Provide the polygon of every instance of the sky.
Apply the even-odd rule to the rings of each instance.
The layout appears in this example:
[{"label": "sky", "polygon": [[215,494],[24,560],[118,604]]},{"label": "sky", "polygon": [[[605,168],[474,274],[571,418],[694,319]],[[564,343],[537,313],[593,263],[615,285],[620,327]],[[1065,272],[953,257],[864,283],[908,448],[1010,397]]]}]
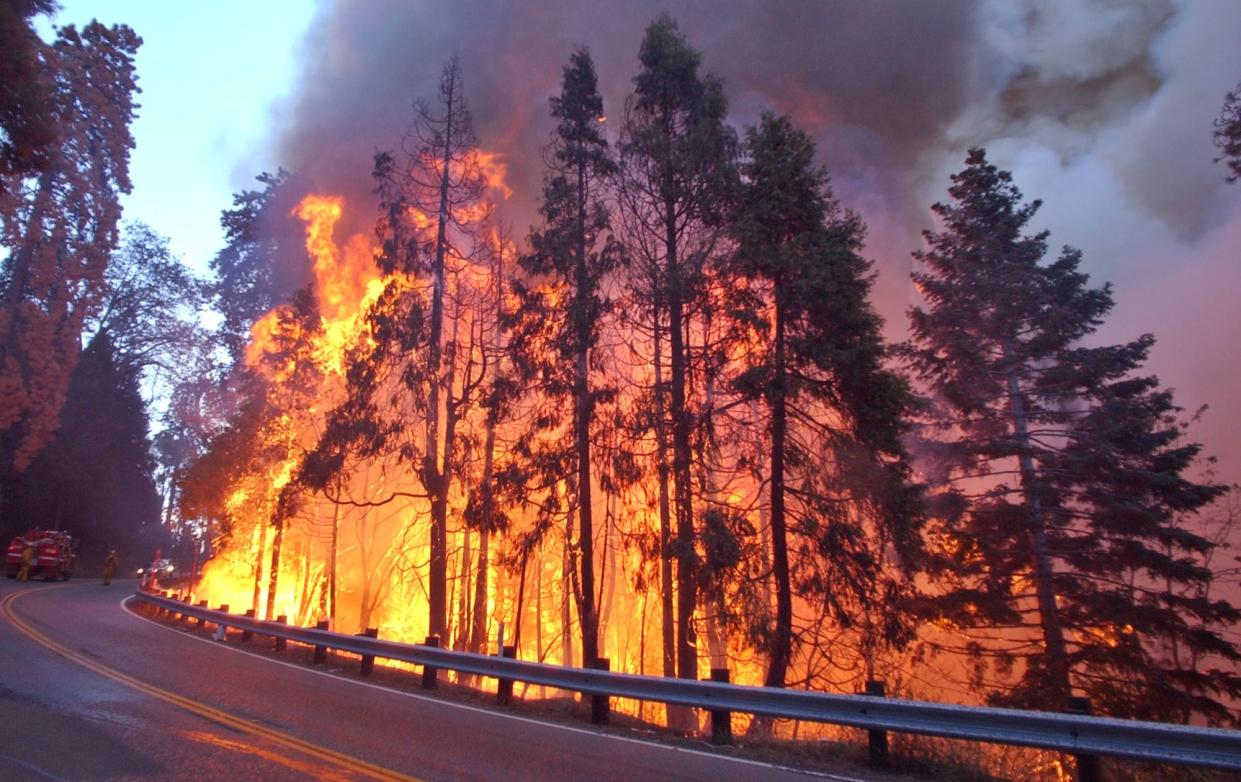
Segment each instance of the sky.
[{"label": "sky", "polygon": [[1116,342],[1150,331],[1159,339],[1149,364],[1189,413],[1206,403],[1212,407],[1193,431],[1219,459],[1219,478],[1241,482],[1241,349],[1241,306],[1241,184],[1227,185],[1210,138],[1225,93],[1241,82],[1241,3],[1236,0],[681,0],[582,3],[571,0],[349,0],[188,3],[63,0],[57,23],[126,22],[145,39],[137,64],[142,93],[126,216],[143,220],[168,236],[190,264],[202,270],[221,244],[218,214],[257,173],[283,165],[307,177],[319,189],[347,196],[354,230],[365,230],[372,218],[369,172],[373,153],[397,144],[415,97],[431,95],[443,59],[460,52],[480,142],[506,156],[515,196],[504,208],[517,236],[526,234],[541,173],[539,149],[548,136],[547,98],[557,90],[561,67],[574,46],[588,45],[596,62],[612,135],[619,126],[643,28],[659,11],[672,11],[708,69],[722,78],[738,130],[768,108],[788,113],[815,138],[842,205],[859,211],[869,226],[867,250],[877,274],[873,298],[893,340],[905,336],[905,311],[915,299],[908,278],[921,230],[932,227],[929,204],[945,198],[949,174],[960,169],[970,146],[986,146],[992,161],[1011,171],[1025,196],[1044,200],[1035,227],[1051,231],[1050,246],[1078,246],[1094,283],[1112,282],[1117,305],[1097,340]]},{"label": "sky", "polygon": [[168,2],[161,0],[59,0],[61,12],[39,26],[46,38],[51,25],[84,25],[95,19],[105,24],[128,23],[144,40],[135,60],[140,89],[138,116],[132,127],[136,143],[130,166],[134,189],[123,201],[125,219],[141,220],[169,238],[174,249],[191,266],[204,274],[223,241],[219,223],[220,210],[231,206],[232,193],[249,186],[255,175],[278,165],[277,148],[272,142],[273,111],[296,83],[299,46],[315,10],[314,2],[214,0],[206,3]]}]

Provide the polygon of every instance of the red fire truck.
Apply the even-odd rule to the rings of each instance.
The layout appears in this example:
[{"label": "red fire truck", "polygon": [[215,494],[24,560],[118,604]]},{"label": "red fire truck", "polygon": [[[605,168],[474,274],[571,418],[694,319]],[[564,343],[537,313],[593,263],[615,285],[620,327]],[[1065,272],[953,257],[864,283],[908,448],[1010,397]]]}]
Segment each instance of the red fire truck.
[{"label": "red fire truck", "polygon": [[9,545],[6,560],[6,573],[8,578],[12,579],[16,578],[21,568],[23,551],[29,546],[33,547],[34,555],[29,574],[30,579],[41,576],[46,580],[67,580],[71,577],[75,556],[76,542],[67,532],[35,529],[15,537]]}]

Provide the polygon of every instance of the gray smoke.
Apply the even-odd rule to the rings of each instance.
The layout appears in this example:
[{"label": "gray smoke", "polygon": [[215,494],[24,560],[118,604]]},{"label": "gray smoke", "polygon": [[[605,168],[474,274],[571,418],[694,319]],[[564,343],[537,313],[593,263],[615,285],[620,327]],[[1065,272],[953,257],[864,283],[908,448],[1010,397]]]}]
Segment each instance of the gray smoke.
[{"label": "gray smoke", "polygon": [[[1045,199],[1039,225],[1052,230],[1052,242],[1082,247],[1094,279],[1115,281],[1119,306],[1102,337],[1127,340],[1146,330],[1162,338],[1153,364],[1189,407],[1212,400],[1222,409],[1241,391],[1233,336],[1241,331],[1241,318],[1221,291],[1238,291],[1237,241],[1241,241],[1241,186],[1228,187],[1212,159],[1211,126],[1225,94],[1241,77],[1241,4],[1228,0],[976,0],[715,1],[598,3],[599,8],[568,0],[466,0],[412,3],[401,0],[342,0],[324,5],[304,44],[301,81],[280,111],[283,160],[322,190],[344,194],[355,206],[353,230],[369,230],[372,155],[397,145],[415,97],[432,97],[442,61],[455,52],[461,56],[478,134],[485,148],[506,154],[514,195],[503,211],[521,237],[532,219],[543,164],[538,153],[548,136],[547,98],[558,90],[561,69],[573,47],[587,45],[595,58],[614,139],[637,64],[636,53],[644,27],[659,13],[670,10],[704,58],[705,68],[723,78],[737,128],[753,122],[764,108],[789,113],[816,138],[842,203],[860,212],[870,225],[869,253],[879,273],[875,297],[893,338],[904,336],[911,251],[932,222],[926,207],[945,196],[949,174],[959,169],[969,146],[988,146],[992,161],[1012,171],[1027,197]],[[1223,478],[1240,478],[1241,449],[1222,437],[1206,438],[1223,460]],[[1223,431],[1229,412],[1207,429]]]}]

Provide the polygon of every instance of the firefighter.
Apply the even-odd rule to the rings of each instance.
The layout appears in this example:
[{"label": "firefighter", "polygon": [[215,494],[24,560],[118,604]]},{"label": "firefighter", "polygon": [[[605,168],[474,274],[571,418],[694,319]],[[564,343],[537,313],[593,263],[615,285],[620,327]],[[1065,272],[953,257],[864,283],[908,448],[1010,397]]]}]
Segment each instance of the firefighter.
[{"label": "firefighter", "polygon": [[103,571],[103,585],[109,585],[118,563],[115,549],[110,549],[106,559]]},{"label": "firefighter", "polygon": [[21,559],[21,567],[18,576],[18,580],[23,581],[28,581],[30,568],[33,563],[35,551],[33,544],[27,543],[22,552]]}]

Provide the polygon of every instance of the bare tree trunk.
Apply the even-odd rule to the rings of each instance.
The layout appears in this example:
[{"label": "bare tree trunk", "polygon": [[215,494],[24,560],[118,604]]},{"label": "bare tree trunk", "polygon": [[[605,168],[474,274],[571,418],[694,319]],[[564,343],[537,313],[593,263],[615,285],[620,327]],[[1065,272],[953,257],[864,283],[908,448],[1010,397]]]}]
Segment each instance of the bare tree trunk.
[{"label": "bare tree trunk", "polygon": [[254,581],[252,609],[259,618],[272,619],[259,613],[262,588],[263,567],[266,551],[266,539],[267,525],[265,521],[261,521],[258,526],[258,549],[255,557],[254,572]]},{"label": "bare tree trunk", "polygon": [[685,322],[683,308],[681,275],[678,266],[675,226],[675,205],[669,202],[666,208],[668,272],[671,400],[670,404],[673,428],[673,481],[676,512],[677,599],[677,674],[679,678],[697,679],[697,652],[693,619],[696,606],[696,558],[691,477],[691,430],[686,399],[686,384],[688,369],[684,340]]},{"label": "bare tree trunk", "polygon": [[443,137],[436,244],[432,272],[432,302],[429,328],[428,365],[429,389],[423,460],[423,483],[431,497],[430,558],[428,584],[429,633],[444,638],[446,629],[448,464],[441,465],[439,436],[441,392],[450,393],[447,380],[441,374],[445,284],[445,260],[447,245],[447,227],[450,215],[450,175],[456,106],[457,73],[454,62],[445,85],[446,122]]},{"label": "bare tree trunk", "polygon": [[331,533],[331,546],[329,562],[329,577],[328,581],[329,591],[328,619],[330,628],[335,632],[337,619],[337,573],[340,506],[334,503],[333,517]]},{"label": "bare tree trunk", "polygon": [[787,380],[784,360],[785,338],[785,316],[781,292],[777,282],[774,343],[775,379],[770,394],[772,420],[771,433],[770,519],[773,562],[773,574],[776,590],[776,618],[765,685],[769,687],[783,687],[791,654],[792,628],[792,607],[785,513],[785,488],[784,475],[787,426],[786,391]]},{"label": "bare tree trunk", "polygon": [[588,281],[586,258],[586,163],[583,158],[577,165],[577,195],[576,252],[573,324],[576,345],[574,387],[574,433],[577,473],[581,589],[582,657],[584,666],[590,666],[598,657],[598,618],[595,593],[591,471],[590,426],[593,414],[593,405],[588,382],[588,348],[590,337],[590,324],[588,320]]},{"label": "bare tree trunk", "polygon": [[574,662],[572,647],[570,596],[571,591],[570,580],[571,564],[569,554],[569,543],[567,539],[563,551],[561,589],[562,664],[568,667],[572,667]]},{"label": "bare tree trunk", "polygon": [[471,584],[473,557],[470,541],[470,530],[466,528],[462,531],[463,543],[460,561],[460,585],[458,605],[458,619],[453,648],[457,650],[464,650],[468,642],[468,635],[471,627],[470,598],[472,593]]},{"label": "bare tree trunk", "polygon": [[484,651],[487,641],[487,613],[489,570],[489,531],[485,526],[480,532],[475,581],[475,594],[472,609],[469,651],[475,652]]},{"label": "bare tree trunk", "polygon": [[278,589],[282,548],[286,519],[275,524],[275,533],[273,537],[268,590],[266,604],[266,614],[269,619],[274,616],[275,606]]},{"label": "bare tree trunk", "polygon": [[1045,526],[1037,482],[1037,474],[1031,451],[1031,444],[1019,379],[1012,365],[1013,352],[1010,340],[1006,339],[1003,344],[1003,356],[1010,365],[1007,375],[1007,388],[1018,448],[1022,490],[1026,504],[1029,524],[1028,535],[1031,547],[1032,564],[1040,623],[1044,641],[1051,701],[1059,710],[1067,707],[1071,689],[1067,650],[1057,605],[1052,562],[1047,547]]},{"label": "bare tree trunk", "polygon": [[672,575],[668,448],[666,429],[666,407],[664,401],[662,346],[660,336],[660,311],[656,307],[654,321],[654,359],[656,414],[656,431],[658,486],[658,510],[660,523],[661,609],[661,631],[663,658],[663,676],[670,677],[675,676],[675,647],[673,602],[675,590]]}]

